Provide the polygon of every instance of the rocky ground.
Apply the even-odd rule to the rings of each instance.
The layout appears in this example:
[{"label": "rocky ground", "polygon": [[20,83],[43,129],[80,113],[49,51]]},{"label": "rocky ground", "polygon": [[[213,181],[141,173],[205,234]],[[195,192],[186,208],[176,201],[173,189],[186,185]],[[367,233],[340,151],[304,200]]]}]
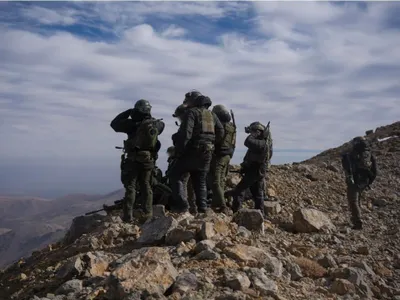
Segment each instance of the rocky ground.
[{"label": "rocky ground", "polygon": [[[155,217],[144,224],[124,224],[118,216],[100,216],[77,217],[63,240],[36,252],[0,273],[0,299],[70,300],[75,299],[118,300],[139,299],[353,299],[400,299],[400,200],[400,122],[381,128],[368,135],[377,158],[380,172],[376,181],[363,197],[363,217],[366,227],[361,231],[350,230],[344,180],[340,165],[339,155],[348,145],[328,150],[305,162],[272,167],[268,179],[269,200],[264,203],[270,217],[265,221],[259,212],[249,206],[233,216],[211,213],[194,216],[188,214],[176,215],[165,212],[162,206],[154,206]],[[228,178],[228,186],[234,186],[240,178],[233,171]],[[237,170],[238,166],[232,166],[232,171]]]}]

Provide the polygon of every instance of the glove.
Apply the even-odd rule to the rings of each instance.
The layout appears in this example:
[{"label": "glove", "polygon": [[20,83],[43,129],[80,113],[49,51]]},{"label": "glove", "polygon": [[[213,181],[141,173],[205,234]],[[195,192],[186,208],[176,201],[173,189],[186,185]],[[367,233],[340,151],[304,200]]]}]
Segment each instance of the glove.
[{"label": "glove", "polygon": [[346,176],[346,184],[350,185],[354,185],[355,183],[353,177],[351,175],[347,175],[349,176]]}]

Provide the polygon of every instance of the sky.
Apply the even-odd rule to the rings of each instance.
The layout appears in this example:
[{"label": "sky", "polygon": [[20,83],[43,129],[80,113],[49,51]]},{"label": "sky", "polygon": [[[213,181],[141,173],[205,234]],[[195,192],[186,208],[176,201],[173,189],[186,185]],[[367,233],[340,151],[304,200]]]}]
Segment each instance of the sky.
[{"label": "sky", "polygon": [[109,123],[119,113],[133,106],[136,100],[143,98],[151,101],[153,117],[165,119],[166,129],[160,137],[162,144],[158,165],[165,170],[166,164],[165,150],[171,143],[170,137],[177,129],[171,114],[182,101],[186,92],[195,89],[210,97],[214,104],[223,104],[234,111],[239,132],[234,163],[240,163],[246,150],[243,144],[245,138],[244,127],[255,121],[270,122],[274,148],[273,164],[305,160],[328,148],[337,146],[364,132],[399,120],[400,108],[398,97],[400,90],[400,3],[392,2],[128,2],[75,2],[0,2],[0,193],[19,193],[53,197],[75,192],[104,193],[121,187],[119,171],[120,152],[113,147],[122,145],[125,135],[113,132]]}]

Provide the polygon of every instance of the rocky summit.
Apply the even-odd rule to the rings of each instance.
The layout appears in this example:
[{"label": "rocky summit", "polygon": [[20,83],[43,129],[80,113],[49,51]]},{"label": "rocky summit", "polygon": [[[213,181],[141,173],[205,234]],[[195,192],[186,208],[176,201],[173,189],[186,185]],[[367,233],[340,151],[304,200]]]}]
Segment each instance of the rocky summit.
[{"label": "rocky summit", "polygon": [[[267,182],[266,220],[248,201],[245,208],[234,215],[217,214],[212,211],[194,216],[188,213],[180,215],[165,212],[163,207],[154,206],[155,216],[144,224],[124,224],[118,215],[76,217],[64,239],[18,261],[0,274],[0,299],[41,300],[64,300],[81,299],[90,300],[179,299],[349,299],[400,299],[400,167],[400,122],[368,132],[366,136],[371,143],[378,162],[379,172],[376,182],[362,197],[362,216],[365,225],[362,231],[350,230],[345,184],[339,156],[349,144],[328,150],[304,162],[271,167]],[[227,185],[232,188],[240,179],[237,166],[231,166]]]}]

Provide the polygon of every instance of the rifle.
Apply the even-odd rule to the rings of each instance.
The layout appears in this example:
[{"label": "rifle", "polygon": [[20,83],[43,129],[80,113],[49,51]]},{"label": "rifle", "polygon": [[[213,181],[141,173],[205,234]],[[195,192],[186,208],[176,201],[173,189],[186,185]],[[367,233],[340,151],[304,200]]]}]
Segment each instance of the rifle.
[{"label": "rifle", "polygon": [[233,124],[235,129],[237,128],[236,125],[234,114],[232,109],[231,108],[230,112],[232,119]]},{"label": "rifle", "polygon": [[[114,205],[109,205],[103,204],[103,208],[98,210],[92,211],[85,214],[86,215],[91,215],[99,212],[104,211],[108,214],[113,211],[117,210],[121,210],[123,207],[123,199],[114,201]],[[157,182],[153,187],[153,191],[160,193],[161,195],[169,197],[172,193],[172,191],[167,185],[160,183]],[[135,203],[135,207],[138,208],[141,202],[137,201]],[[139,199],[140,198],[139,191],[137,191],[137,192],[136,198]]]},{"label": "rifle", "polygon": [[[269,121],[265,129],[264,128],[263,137],[265,139],[266,143],[265,142],[264,152],[265,156],[267,156],[266,153],[267,155],[266,151],[268,151],[268,144],[267,140],[268,136],[270,133],[269,134],[270,125],[270,121]],[[268,154],[268,160],[267,164],[269,165],[269,160],[271,159],[270,154],[269,152]]]},{"label": "rifle", "polygon": [[108,214],[112,211],[122,209],[123,205],[123,200],[116,200],[115,202],[114,200],[114,205],[109,205],[103,204],[103,208],[98,210],[92,211],[85,214],[86,215],[91,215],[99,212],[104,211]]}]

